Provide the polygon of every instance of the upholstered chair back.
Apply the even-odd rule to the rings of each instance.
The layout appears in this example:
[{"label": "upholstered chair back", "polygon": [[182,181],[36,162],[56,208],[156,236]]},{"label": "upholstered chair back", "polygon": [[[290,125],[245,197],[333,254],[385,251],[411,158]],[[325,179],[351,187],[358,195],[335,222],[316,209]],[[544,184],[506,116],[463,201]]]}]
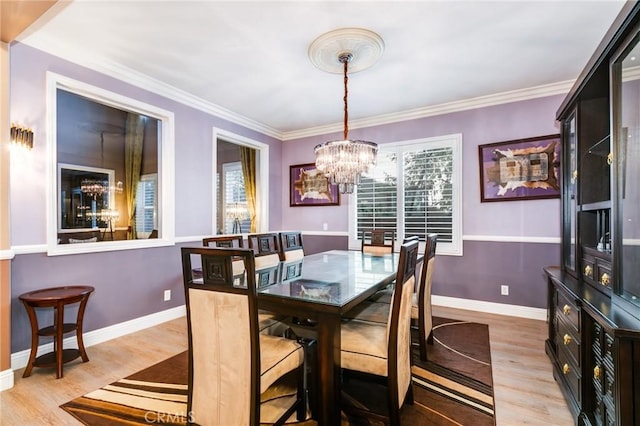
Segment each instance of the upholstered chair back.
[{"label": "upholstered chair back", "polygon": [[395,392],[397,399],[393,399],[391,403],[399,408],[404,401],[411,382],[411,332],[410,334],[412,298],[415,282],[415,272],[418,250],[418,241],[411,241],[401,246],[396,283],[392,298],[392,303],[387,324],[387,331],[389,342],[388,348],[389,354],[387,358],[389,375],[397,374],[397,388]]},{"label": "upholstered chair back", "polygon": [[302,233],[298,231],[292,232],[280,232],[279,235],[280,239],[281,255],[281,260],[289,262],[291,261],[298,260],[304,257],[304,252],[302,240]]},{"label": "upholstered chair back", "polygon": [[372,229],[362,231],[362,252],[365,253],[375,255],[382,255],[392,253],[394,252],[395,236],[395,232],[392,230]]},{"label": "upholstered chair back", "polygon": [[278,233],[263,233],[261,234],[248,234],[248,240],[249,248],[254,252],[256,269],[261,269],[278,265],[280,261],[280,242]]},{"label": "upholstered chair back", "polygon": [[[195,248],[182,248],[182,256],[188,326],[189,360],[189,384],[188,411],[194,423],[205,425],[241,424],[252,425],[259,421],[259,409],[260,387],[256,378],[260,378],[260,359],[258,337],[258,321],[254,272],[253,251],[244,249]],[[232,263],[239,259],[243,262],[247,271],[246,285],[238,285],[238,280],[234,276]],[[202,281],[197,283],[190,279],[192,257],[200,257],[202,266]]]}]

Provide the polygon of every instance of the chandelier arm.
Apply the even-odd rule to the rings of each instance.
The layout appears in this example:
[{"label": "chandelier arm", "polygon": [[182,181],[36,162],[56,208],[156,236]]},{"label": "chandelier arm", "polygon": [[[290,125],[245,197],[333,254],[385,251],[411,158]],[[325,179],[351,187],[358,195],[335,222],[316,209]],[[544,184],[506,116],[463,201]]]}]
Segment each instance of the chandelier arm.
[{"label": "chandelier arm", "polygon": [[344,140],[348,140],[348,78],[347,74],[348,64],[349,60],[343,60],[344,68],[344,99],[343,97],[344,103]]}]

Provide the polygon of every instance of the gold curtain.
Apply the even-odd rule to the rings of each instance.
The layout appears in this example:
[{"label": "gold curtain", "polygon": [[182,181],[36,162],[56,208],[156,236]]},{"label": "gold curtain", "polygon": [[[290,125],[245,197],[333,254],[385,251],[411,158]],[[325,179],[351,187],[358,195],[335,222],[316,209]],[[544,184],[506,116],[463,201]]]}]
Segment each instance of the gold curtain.
[{"label": "gold curtain", "polygon": [[240,156],[243,174],[246,199],[251,223],[250,232],[254,233],[257,232],[256,207],[256,154],[254,149],[240,146]]},{"label": "gold curtain", "polygon": [[137,235],[135,223],[135,213],[137,188],[141,173],[142,157],[144,134],[144,120],[142,116],[134,113],[128,113],[126,121],[125,146],[125,195],[127,207],[129,230],[129,239],[136,239]]}]

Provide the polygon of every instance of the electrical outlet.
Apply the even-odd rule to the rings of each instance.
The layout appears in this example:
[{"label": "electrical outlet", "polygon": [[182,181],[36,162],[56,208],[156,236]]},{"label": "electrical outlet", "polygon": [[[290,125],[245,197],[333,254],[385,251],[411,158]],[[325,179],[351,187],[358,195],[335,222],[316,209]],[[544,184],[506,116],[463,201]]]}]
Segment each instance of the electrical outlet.
[{"label": "electrical outlet", "polygon": [[501,295],[508,296],[509,294],[509,286],[507,285],[501,285]]},{"label": "electrical outlet", "polygon": [[328,225],[327,223],[323,223],[323,230],[326,231],[328,230]]},{"label": "electrical outlet", "polygon": [[170,301],[171,299],[171,290],[165,290],[164,293],[164,301]]}]

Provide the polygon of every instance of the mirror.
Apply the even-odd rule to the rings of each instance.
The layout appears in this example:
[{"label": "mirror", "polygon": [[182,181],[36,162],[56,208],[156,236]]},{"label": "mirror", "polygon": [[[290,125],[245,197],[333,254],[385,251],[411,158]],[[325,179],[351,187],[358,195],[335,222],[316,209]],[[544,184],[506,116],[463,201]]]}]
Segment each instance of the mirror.
[{"label": "mirror", "polygon": [[[58,175],[59,191],[61,203],[58,218],[58,232],[60,236],[64,236],[66,230],[91,231],[104,227],[105,233],[109,229],[113,238],[113,222],[119,215],[118,211],[110,209],[109,205],[115,205],[114,171],[112,170],[58,163]],[[68,238],[62,243],[69,243]],[[89,237],[97,239],[98,235]]]},{"label": "mirror", "polygon": [[624,298],[640,306],[640,270],[637,266],[640,262],[640,196],[636,186],[640,179],[640,110],[640,44],[640,33],[632,41],[624,50],[614,66],[619,69],[619,79],[616,83],[619,88],[618,99],[614,108],[617,142],[617,150],[611,159],[616,161],[618,174],[618,186],[617,202],[620,231],[613,237],[618,237],[621,251],[618,255],[620,260],[619,294]]},{"label": "mirror", "polygon": [[[55,114],[52,118],[55,138],[51,152],[55,172],[55,183],[50,205],[54,212],[49,220],[49,252],[58,253],[85,251],[96,251],[129,248],[135,242],[173,238],[172,215],[162,213],[168,211],[174,199],[169,189],[173,187],[171,159],[173,155],[172,113],[154,107],[80,82],[53,75],[49,93]],[[94,243],[78,247],[76,243]]]}]

